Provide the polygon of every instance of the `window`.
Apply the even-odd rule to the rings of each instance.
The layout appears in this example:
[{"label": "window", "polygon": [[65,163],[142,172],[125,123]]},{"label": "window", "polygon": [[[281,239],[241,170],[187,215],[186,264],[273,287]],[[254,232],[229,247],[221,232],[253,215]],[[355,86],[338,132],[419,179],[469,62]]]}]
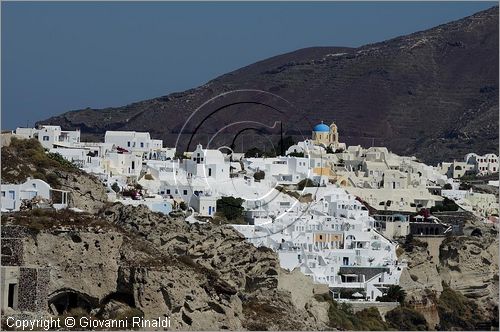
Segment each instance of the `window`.
[{"label": "window", "polygon": [[9,191],[9,198],[13,200],[15,199],[15,191]]},{"label": "window", "polygon": [[43,141],[49,141],[49,136],[43,136]]},{"label": "window", "polygon": [[129,147],[131,146],[131,142],[129,140],[127,143],[128,148]]},{"label": "window", "polygon": [[212,174],[212,170],[210,167],[208,170],[208,176],[211,176]]},{"label": "window", "polygon": [[3,197],[7,196],[6,195],[5,191],[1,191],[1,196]]},{"label": "window", "polygon": [[187,190],[183,190],[183,195],[187,195],[188,194]]},{"label": "window", "polygon": [[142,141],[140,144],[141,149],[142,148],[144,147],[144,143]]},{"label": "window", "polygon": [[170,194],[171,191],[169,190],[171,189],[167,189],[166,192],[166,194]]},{"label": "window", "polygon": [[16,309],[15,307],[16,289],[17,284],[11,283],[9,284],[8,295],[8,307],[13,308],[11,309]]}]

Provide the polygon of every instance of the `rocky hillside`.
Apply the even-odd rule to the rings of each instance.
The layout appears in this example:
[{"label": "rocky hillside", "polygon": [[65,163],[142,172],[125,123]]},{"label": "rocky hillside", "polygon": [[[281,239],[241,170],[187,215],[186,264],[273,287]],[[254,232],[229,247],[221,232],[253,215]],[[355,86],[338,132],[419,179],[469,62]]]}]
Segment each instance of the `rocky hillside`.
[{"label": "rocky hillside", "polygon": [[[54,315],[92,315],[95,319],[136,315],[152,318],[169,316],[174,330],[218,330],[222,329],[241,330],[314,330],[326,328],[326,323],[328,306],[315,300],[312,293],[300,293],[303,297],[297,300],[286,287],[281,287],[281,282],[292,283],[294,276],[280,270],[277,255],[270,250],[256,248],[247,242],[234,230],[228,226],[200,225],[189,225],[184,221],[152,213],[145,206],[127,207],[117,204],[106,208],[97,216],[77,214],[66,211],[56,212],[36,210],[8,215],[2,218],[2,235],[4,239],[12,233],[21,234],[23,251],[21,260],[24,265],[51,269],[48,287],[48,308]],[[23,227],[24,231],[12,231],[13,227]]]},{"label": "rocky hillside", "polygon": [[102,183],[96,178],[82,171],[60,156],[56,154],[46,153],[40,143],[35,139],[19,139],[13,138],[10,140],[4,140],[6,144],[2,146],[1,153],[1,180],[2,184],[14,184],[23,183],[29,177],[43,180],[50,184],[52,188],[70,191],[68,206],[78,208],[90,212],[95,212],[102,208],[107,200],[106,190]]},{"label": "rocky hillside", "polygon": [[[223,127],[236,121],[260,121],[271,127],[274,121],[283,121],[285,131],[298,139],[310,135],[311,125],[321,121],[335,121],[339,127],[341,139],[349,144],[384,145],[399,154],[416,156],[425,161],[432,163],[447,159],[461,159],[465,153],[472,151],[479,153],[498,152],[498,6],[469,17],[424,31],[357,48],[319,47],[303,49],[264,60],[219,77],[198,88],[120,107],[103,109],[88,109],[73,111],[39,122],[57,124],[68,129],[80,128],[88,137],[102,137],[106,130],[129,130],[150,131],[154,137],[164,139],[170,147],[180,138],[180,149],[186,148],[187,142],[207,144],[207,140]],[[211,144],[229,144],[242,126],[232,126],[219,133]],[[201,112],[188,121],[188,117],[202,104],[217,95],[239,89],[258,89],[274,95],[249,91],[229,94],[205,105]],[[256,139],[242,134],[236,143],[237,148],[249,149],[256,144]],[[274,142],[278,141],[278,130],[266,128],[262,132]]]},{"label": "rocky hillside", "polygon": [[408,260],[408,269],[404,271],[401,281],[401,285],[407,292],[407,301],[409,306],[424,314],[430,326],[445,330],[459,329],[464,330],[488,330],[492,328],[498,330],[498,318],[499,268],[498,263],[499,246],[497,229],[478,220],[471,214],[465,225],[463,236],[440,238],[416,239],[402,246],[405,250],[401,257]]}]

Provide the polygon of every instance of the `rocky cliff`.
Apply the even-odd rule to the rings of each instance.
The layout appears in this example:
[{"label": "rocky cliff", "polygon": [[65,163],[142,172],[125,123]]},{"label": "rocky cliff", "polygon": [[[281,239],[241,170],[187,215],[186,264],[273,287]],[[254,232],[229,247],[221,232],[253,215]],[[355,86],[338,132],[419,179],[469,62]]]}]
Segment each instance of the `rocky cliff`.
[{"label": "rocky cliff", "polygon": [[[405,244],[405,251],[400,258],[408,260],[408,268],[403,274],[400,285],[406,290],[408,304],[424,314],[431,327],[438,327],[442,329],[458,328],[467,330],[476,329],[498,329],[498,295],[499,291],[498,258],[499,247],[498,232],[496,228],[489,224],[485,224],[470,214],[465,225],[463,236],[456,236],[444,238],[422,238],[414,239],[411,244]],[[459,305],[463,305],[463,312],[459,312]],[[457,316],[452,315],[449,311],[455,311]],[[451,298],[451,308],[448,308],[449,304]]]},{"label": "rocky cliff", "polygon": [[[311,330],[326,328],[327,308],[315,300],[312,293],[300,293],[306,297],[297,300],[292,294],[293,288],[280,286],[280,280],[288,280],[295,276],[280,270],[277,255],[268,249],[256,249],[228,226],[202,225],[189,225],[182,220],[174,219],[150,212],[145,206],[127,207],[118,204],[105,208],[98,216],[75,214],[68,211],[55,212],[43,211],[18,213],[2,218],[3,228],[7,232],[10,225],[22,226],[29,230],[22,238],[22,265],[49,268],[50,276],[47,293],[49,306],[47,310],[55,314],[90,314],[96,318],[121,316],[133,313],[149,318],[169,316],[175,330],[263,329],[276,330]],[[310,284],[308,280],[301,281]]]},{"label": "rocky cliff", "polygon": [[[435,163],[453,158],[462,159],[467,152],[486,153],[498,152],[498,6],[466,18],[423,31],[385,41],[356,48],[320,47],[303,49],[264,60],[219,77],[198,88],[116,108],[75,110],[39,122],[61,125],[65,129],[80,128],[87,138],[102,138],[105,130],[129,130],[148,131],[156,138],[162,138],[171,147],[179,137],[180,150],[185,149],[188,141],[199,142],[206,146],[208,139],[221,130],[212,143],[218,146],[231,144],[241,126],[224,127],[237,121],[260,121],[269,127],[276,121],[282,121],[286,133],[300,140],[309,136],[313,125],[322,120],[337,123],[341,140],[349,144],[385,146],[401,155],[415,155],[425,162]],[[237,137],[236,146],[244,151],[259,143],[254,131],[248,131]],[[245,91],[226,95],[203,106],[200,116],[189,118],[197,108],[215,96],[239,89],[258,89],[267,93]],[[279,138],[279,129],[260,128],[264,144],[269,144],[269,137],[275,144]]]}]

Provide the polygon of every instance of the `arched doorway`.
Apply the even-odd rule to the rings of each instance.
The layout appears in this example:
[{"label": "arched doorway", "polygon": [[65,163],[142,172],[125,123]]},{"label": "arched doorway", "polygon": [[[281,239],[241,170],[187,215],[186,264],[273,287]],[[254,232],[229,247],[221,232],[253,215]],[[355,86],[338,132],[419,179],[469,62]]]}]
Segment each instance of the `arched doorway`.
[{"label": "arched doorway", "polygon": [[81,309],[88,313],[98,304],[98,300],[88,295],[75,290],[69,289],[62,289],[52,293],[49,297],[48,303],[50,309],[54,315],[61,315],[69,312],[74,309]]}]

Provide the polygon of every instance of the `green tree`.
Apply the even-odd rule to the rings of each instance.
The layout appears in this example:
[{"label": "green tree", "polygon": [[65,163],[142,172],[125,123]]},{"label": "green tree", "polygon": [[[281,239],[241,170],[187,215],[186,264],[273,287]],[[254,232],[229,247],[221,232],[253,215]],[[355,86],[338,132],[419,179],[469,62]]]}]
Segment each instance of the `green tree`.
[{"label": "green tree", "polygon": [[444,198],[444,199],[441,205],[438,205],[431,207],[430,211],[431,213],[435,212],[444,211],[456,211],[460,208],[459,207],[454,201],[447,198]]},{"label": "green tree", "polygon": [[306,187],[317,187],[318,185],[317,183],[312,180],[308,178],[306,179],[304,179],[299,182],[298,185],[297,184],[299,190],[303,190]]},{"label": "green tree", "polygon": [[415,310],[407,307],[399,307],[388,312],[385,317],[387,323],[389,323],[391,327],[395,328],[401,331],[422,331],[429,330],[429,327],[425,318],[422,314]]},{"label": "green tree", "polygon": [[180,151],[176,151],[175,154],[174,159],[180,159],[178,160],[188,159],[188,158],[185,153]]},{"label": "green tree", "polygon": [[245,158],[252,158],[263,157],[265,153],[261,150],[256,147],[254,147],[250,149],[245,153]]},{"label": "green tree", "polygon": [[257,181],[263,180],[265,177],[265,172],[261,170],[260,170],[254,173],[254,179]]},{"label": "green tree", "polygon": [[443,290],[438,300],[437,307],[440,320],[440,324],[439,329],[444,330],[475,330],[477,325],[481,319],[479,314],[478,316],[479,311],[476,303],[469,299],[459,292],[452,289],[446,284],[443,281]]},{"label": "green tree", "polygon": [[245,201],[241,198],[237,198],[230,196],[222,197],[218,199],[216,204],[218,212],[222,214],[227,220],[234,220],[241,216],[242,216],[244,208],[242,207],[242,203]]},{"label": "green tree", "polygon": [[116,193],[120,192],[120,188],[118,184],[116,183],[118,182],[114,182],[111,187],[112,190]]},{"label": "green tree", "polygon": [[402,287],[398,285],[391,285],[386,291],[383,296],[377,298],[377,300],[381,301],[382,302],[398,302],[402,304],[404,302],[406,295],[406,293]]},{"label": "green tree", "polygon": [[459,186],[459,190],[469,190],[471,189],[471,185],[469,183],[461,182]]}]

